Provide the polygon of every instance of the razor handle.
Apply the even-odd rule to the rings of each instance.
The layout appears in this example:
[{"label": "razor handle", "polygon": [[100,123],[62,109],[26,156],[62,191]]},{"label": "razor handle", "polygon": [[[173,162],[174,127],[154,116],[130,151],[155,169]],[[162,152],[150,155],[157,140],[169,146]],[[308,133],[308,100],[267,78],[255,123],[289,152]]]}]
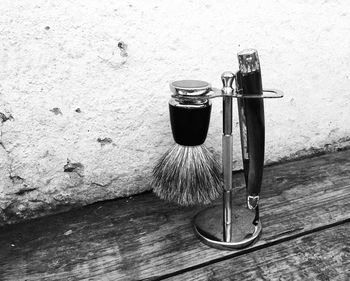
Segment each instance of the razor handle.
[{"label": "razor handle", "polygon": [[[263,99],[257,98],[238,98],[238,107],[240,128],[243,165],[248,198],[248,208],[253,209],[257,208],[263,175],[265,140],[264,104]],[[262,95],[262,83],[260,71],[255,71],[248,73],[242,73],[238,70],[237,75],[237,87],[244,96],[255,95]]]}]

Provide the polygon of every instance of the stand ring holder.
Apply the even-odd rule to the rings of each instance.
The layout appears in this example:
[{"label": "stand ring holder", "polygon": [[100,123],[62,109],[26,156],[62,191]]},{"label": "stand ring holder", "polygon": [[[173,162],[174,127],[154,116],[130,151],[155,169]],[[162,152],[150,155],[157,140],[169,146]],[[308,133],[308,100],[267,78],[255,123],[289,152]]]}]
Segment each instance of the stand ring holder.
[{"label": "stand ring holder", "polygon": [[[227,95],[225,95],[221,89],[213,88],[209,87],[208,90],[203,90],[205,94],[194,96],[181,94],[181,92],[171,89],[174,94],[170,97],[176,98],[180,98],[184,100],[206,100],[215,98],[220,97],[227,97]],[[245,96],[241,94],[241,90],[236,90],[236,91],[232,96],[232,98],[256,99],[262,99],[281,98],[284,96],[283,92],[279,90],[275,89],[264,89],[262,95],[253,95]]]}]

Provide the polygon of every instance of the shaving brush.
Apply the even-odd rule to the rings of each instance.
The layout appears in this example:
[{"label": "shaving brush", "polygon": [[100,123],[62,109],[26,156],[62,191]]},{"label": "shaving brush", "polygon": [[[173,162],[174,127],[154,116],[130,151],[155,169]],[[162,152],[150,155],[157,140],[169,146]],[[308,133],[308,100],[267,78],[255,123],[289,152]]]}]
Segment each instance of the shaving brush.
[{"label": "shaving brush", "polygon": [[211,110],[211,101],[203,99],[195,100],[182,99],[181,96],[200,96],[206,94],[211,85],[203,81],[189,80],[180,80],[170,84],[171,91],[178,94],[178,98],[172,98],[169,103],[169,108],[170,120],[173,137],[176,143],[159,159],[153,170],[153,177],[152,184],[154,193],[161,198],[182,205],[208,204],[217,198],[220,194],[222,190],[222,183],[221,166],[217,160],[204,144],[207,134],[209,126]]}]

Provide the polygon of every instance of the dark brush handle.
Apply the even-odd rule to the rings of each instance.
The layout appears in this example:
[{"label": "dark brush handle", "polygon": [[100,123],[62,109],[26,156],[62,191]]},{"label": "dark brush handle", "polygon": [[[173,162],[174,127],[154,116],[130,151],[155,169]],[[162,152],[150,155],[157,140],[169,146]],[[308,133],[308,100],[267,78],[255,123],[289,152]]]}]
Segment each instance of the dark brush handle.
[{"label": "dark brush handle", "polygon": [[169,103],[170,118],[172,131],[175,142],[181,145],[188,146],[195,146],[203,144],[206,138],[209,126],[211,109],[211,102],[207,101],[206,103],[197,105],[185,104],[178,103],[175,99],[171,99]]}]

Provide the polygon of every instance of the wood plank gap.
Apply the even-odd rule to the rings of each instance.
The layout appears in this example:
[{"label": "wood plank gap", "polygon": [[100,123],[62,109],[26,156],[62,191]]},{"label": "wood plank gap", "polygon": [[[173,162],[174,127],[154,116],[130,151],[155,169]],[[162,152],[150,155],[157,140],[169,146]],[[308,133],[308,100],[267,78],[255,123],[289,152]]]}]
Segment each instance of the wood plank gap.
[{"label": "wood plank gap", "polygon": [[214,264],[172,277],[166,279],[166,281],[201,281],[258,280],[295,280],[312,281],[316,280],[331,281],[341,281],[350,280],[350,241],[347,236],[350,230],[350,223],[345,223],[325,230],[300,237],[296,239],[269,247]]},{"label": "wood plank gap", "polygon": [[162,280],[189,272],[200,268],[218,263],[236,257],[257,251],[262,249],[289,241],[294,240],[303,236],[309,235],[318,232],[322,231],[338,226],[348,223],[350,223],[350,217],[348,219],[325,225],[309,230],[291,235],[274,241],[268,242],[264,244],[251,247],[238,252],[233,253],[229,255],[211,260],[197,265],[186,268],[160,276],[143,279],[139,281],[153,281]]}]

